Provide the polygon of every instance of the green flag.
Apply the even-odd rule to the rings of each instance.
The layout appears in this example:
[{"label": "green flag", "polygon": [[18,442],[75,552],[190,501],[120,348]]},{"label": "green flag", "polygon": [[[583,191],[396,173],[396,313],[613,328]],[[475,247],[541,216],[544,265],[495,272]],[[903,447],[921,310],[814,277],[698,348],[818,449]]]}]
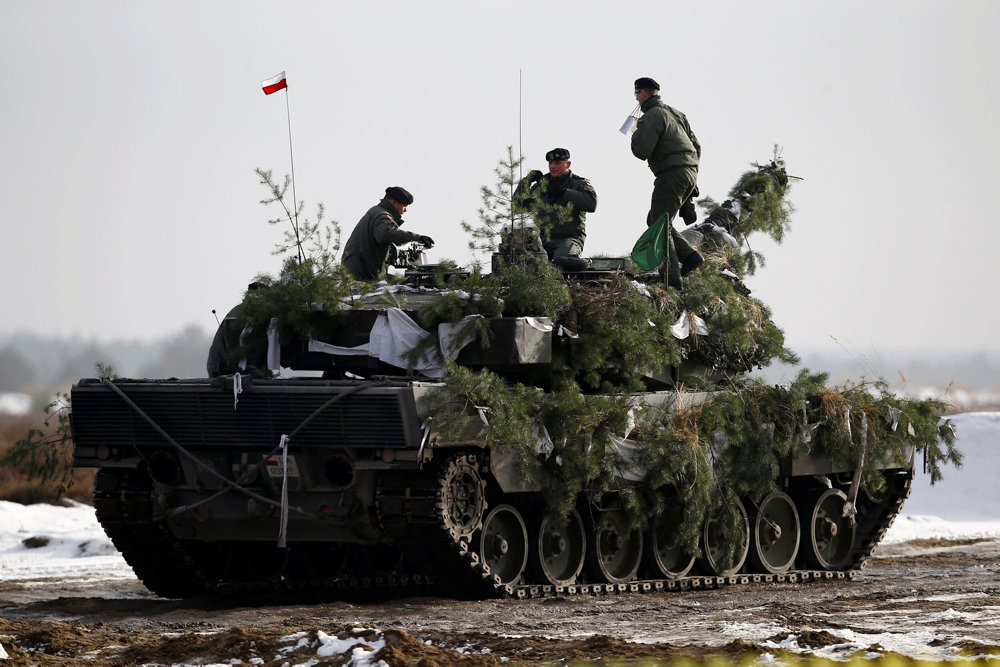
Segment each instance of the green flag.
[{"label": "green flag", "polygon": [[632,259],[642,270],[649,271],[655,269],[667,259],[668,247],[668,237],[669,231],[667,215],[665,213],[653,223],[640,237],[634,245],[631,255]]}]

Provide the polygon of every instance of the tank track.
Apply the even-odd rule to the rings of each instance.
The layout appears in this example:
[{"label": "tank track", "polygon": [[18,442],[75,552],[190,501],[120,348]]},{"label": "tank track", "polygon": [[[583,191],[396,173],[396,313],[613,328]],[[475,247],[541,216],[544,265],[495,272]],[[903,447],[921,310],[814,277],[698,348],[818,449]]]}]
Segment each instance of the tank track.
[{"label": "tank track", "polygon": [[154,520],[151,485],[145,475],[134,471],[110,472],[100,469],[96,475],[93,495],[96,517],[116,548],[125,558],[139,579],[153,592],[164,597],[189,597],[204,592],[206,585],[202,567],[183,550],[181,543],[170,534],[163,522]]},{"label": "tank track", "polygon": [[377,507],[384,533],[405,557],[393,572],[360,576],[348,574],[308,579],[277,577],[234,583],[214,579],[203,559],[190,552],[184,542],[173,537],[162,520],[154,518],[151,489],[143,473],[100,471],[93,496],[99,522],[140,579],[152,592],[165,597],[190,597],[208,594],[234,596],[302,595],[356,599],[383,599],[412,595],[439,595],[467,599],[503,598],[522,599],[560,596],[625,594],[712,589],[725,586],[767,582],[794,584],[853,579],[868,563],[875,548],[893,522],[909,494],[912,475],[909,471],[895,476],[883,500],[866,500],[858,527],[861,537],[854,546],[847,569],[839,570],[795,570],[781,574],[692,575],[674,579],[642,579],[619,584],[585,583],[563,586],[529,584],[503,585],[471,546],[469,536],[476,526],[457,527],[448,510],[447,489],[436,473],[382,478],[377,493]]},{"label": "tank track", "polygon": [[868,536],[856,544],[852,554],[851,568],[857,570],[865,568],[872,557],[875,547],[880,543],[902,509],[904,502],[910,495],[912,488],[913,470],[902,470],[887,479],[888,488],[884,499],[877,501],[868,500],[857,529],[860,534]]}]

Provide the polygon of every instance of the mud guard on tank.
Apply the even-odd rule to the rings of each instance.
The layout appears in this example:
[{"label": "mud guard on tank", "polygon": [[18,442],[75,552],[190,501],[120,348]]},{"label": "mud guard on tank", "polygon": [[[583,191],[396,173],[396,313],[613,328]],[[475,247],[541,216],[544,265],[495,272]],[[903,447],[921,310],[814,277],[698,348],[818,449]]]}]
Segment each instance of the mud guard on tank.
[{"label": "mud guard on tank", "polygon": [[490,470],[503,492],[508,493],[536,492],[541,490],[541,484],[531,484],[530,479],[541,479],[542,463],[536,460],[531,462],[531,470],[524,470],[518,458],[511,448],[504,448],[500,451],[492,450],[490,456]]}]

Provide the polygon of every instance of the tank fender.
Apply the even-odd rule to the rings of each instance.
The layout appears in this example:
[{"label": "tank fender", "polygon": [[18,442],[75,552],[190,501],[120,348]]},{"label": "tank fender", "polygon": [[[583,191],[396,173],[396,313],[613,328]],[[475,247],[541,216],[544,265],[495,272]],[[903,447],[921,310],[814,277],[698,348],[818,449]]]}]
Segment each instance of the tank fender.
[{"label": "tank fender", "polygon": [[490,471],[503,492],[508,493],[535,492],[541,490],[541,485],[529,483],[529,479],[541,479],[541,475],[532,473],[541,473],[542,463],[534,459],[531,464],[532,470],[523,470],[516,455],[512,448],[505,448],[502,450],[492,449],[489,456]]}]

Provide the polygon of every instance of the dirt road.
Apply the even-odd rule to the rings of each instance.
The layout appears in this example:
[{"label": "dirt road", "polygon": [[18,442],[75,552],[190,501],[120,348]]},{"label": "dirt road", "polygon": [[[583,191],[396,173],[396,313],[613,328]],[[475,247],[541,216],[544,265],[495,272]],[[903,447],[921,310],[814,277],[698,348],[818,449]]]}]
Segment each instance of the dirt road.
[{"label": "dirt road", "polygon": [[912,657],[936,659],[989,654],[1000,658],[1000,540],[956,542],[916,542],[880,546],[875,559],[855,580],[804,584],[751,584],[710,590],[528,600],[471,602],[429,598],[412,598],[376,603],[329,602],[305,604],[231,600],[167,600],[153,596],[136,580],[81,581],[56,579],[0,582],[0,652],[18,664],[190,664],[379,664],[483,664],[662,657],[805,652],[826,656],[869,655],[896,652]]}]

